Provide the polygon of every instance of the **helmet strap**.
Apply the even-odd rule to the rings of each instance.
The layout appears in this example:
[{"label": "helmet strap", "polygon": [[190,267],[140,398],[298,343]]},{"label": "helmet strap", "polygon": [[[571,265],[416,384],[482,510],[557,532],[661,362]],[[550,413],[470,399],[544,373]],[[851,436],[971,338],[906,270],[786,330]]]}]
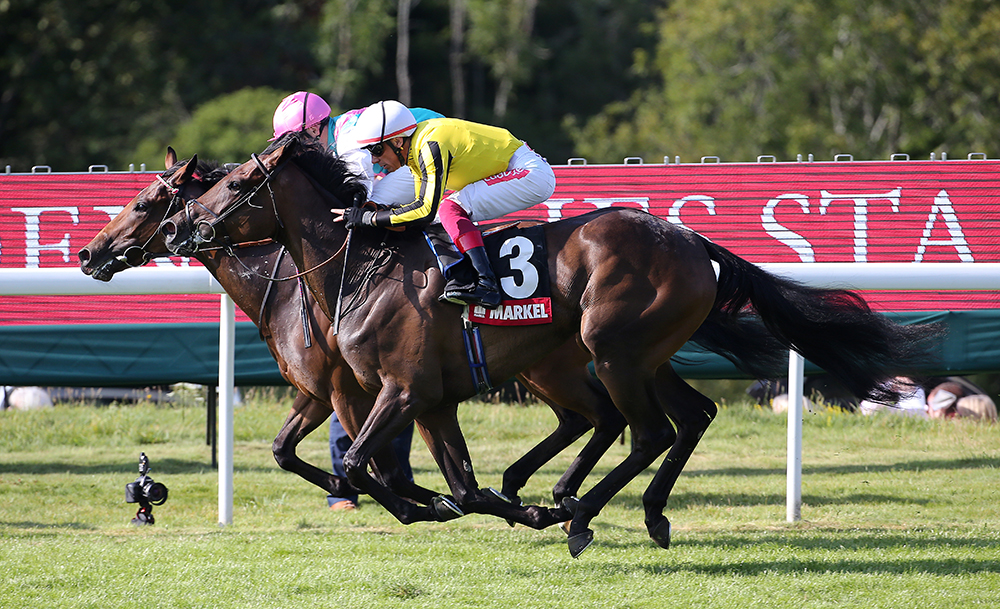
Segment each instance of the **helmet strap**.
[{"label": "helmet strap", "polygon": [[400,167],[403,167],[407,165],[407,162],[401,147],[397,147],[392,144],[390,139],[385,142],[385,143],[396,155],[400,163]]}]

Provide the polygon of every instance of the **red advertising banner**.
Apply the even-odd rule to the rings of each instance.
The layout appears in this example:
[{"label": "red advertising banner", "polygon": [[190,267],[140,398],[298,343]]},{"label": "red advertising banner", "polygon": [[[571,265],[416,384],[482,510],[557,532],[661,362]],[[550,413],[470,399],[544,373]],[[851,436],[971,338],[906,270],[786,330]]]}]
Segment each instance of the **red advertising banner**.
[{"label": "red advertising banner", "polygon": [[[753,262],[1000,262],[1000,161],[905,161],[863,162],[557,166],[557,190],[548,202],[511,216],[555,220],[610,206],[637,207],[696,231]],[[153,177],[151,173],[0,175],[0,268],[31,268],[77,265],[76,253]],[[211,296],[51,297],[0,297],[0,325],[83,323],[176,322],[218,321],[218,298]],[[876,309],[898,311],[1000,309],[1000,294],[993,292],[953,293],[949,292],[893,293],[867,293]],[[155,263],[185,265],[193,262],[178,258]]]}]

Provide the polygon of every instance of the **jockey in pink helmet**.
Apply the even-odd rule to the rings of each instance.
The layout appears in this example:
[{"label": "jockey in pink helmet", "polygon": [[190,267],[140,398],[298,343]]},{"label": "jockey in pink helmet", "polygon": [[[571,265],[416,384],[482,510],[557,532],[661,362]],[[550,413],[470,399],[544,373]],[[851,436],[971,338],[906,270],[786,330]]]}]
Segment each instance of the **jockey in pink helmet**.
[{"label": "jockey in pink helmet", "polygon": [[273,119],[274,137],[267,141],[274,141],[290,131],[309,131],[314,137],[318,137],[330,116],[331,109],[328,103],[318,95],[303,91],[299,91],[283,99],[274,113]]}]

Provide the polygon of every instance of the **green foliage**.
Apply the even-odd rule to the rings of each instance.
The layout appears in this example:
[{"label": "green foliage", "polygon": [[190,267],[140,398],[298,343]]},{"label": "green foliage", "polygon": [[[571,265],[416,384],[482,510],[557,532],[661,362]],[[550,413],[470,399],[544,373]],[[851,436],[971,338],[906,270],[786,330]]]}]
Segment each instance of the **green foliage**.
[{"label": "green foliage", "polygon": [[[643,0],[421,0],[411,4],[408,66],[413,104],[453,115],[459,102],[467,119],[505,126],[556,164],[577,155],[595,162],[617,162],[634,155],[658,162],[667,154],[689,162],[707,154],[744,162],[766,153],[787,161],[812,152],[820,160],[847,152],[860,159],[878,159],[900,151],[917,158],[944,151],[954,158],[989,149],[1000,120],[1000,5],[984,0],[876,0],[860,3],[849,0],[676,0],[668,3]],[[122,3],[105,0],[0,0],[0,162],[23,172],[36,163],[51,165],[56,171],[81,170],[92,164],[159,166],[163,146],[178,137],[211,147],[182,152],[243,159],[254,133],[240,132],[260,116],[246,116],[247,122],[203,110],[209,102],[244,89],[312,90],[327,97],[333,107],[360,107],[379,99],[398,98],[396,4],[391,0],[255,0],[238,4],[221,0],[180,0],[169,5],[145,0]],[[451,9],[458,3],[465,5],[464,47],[452,49]],[[448,68],[460,66],[461,83]]]},{"label": "green foliage", "polygon": [[[97,163],[124,170],[130,162],[159,168],[165,144],[176,144],[180,153],[219,156],[246,151],[235,142],[252,139],[240,121],[226,122],[226,129],[212,127],[212,141],[227,140],[216,149],[183,149],[176,139],[197,110],[212,100],[246,88],[270,87],[279,91],[312,90],[325,96],[333,107],[352,108],[399,96],[396,81],[396,3],[391,0],[257,0],[235,3],[224,0],[181,0],[168,4],[139,0],[122,3],[105,0],[0,0],[0,165],[9,164],[14,171],[27,171],[32,165],[47,164],[57,171],[79,171]],[[560,125],[566,113],[589,116],[611,101],[626,98],[634,78],[627,66],[636,47],[651,47],[654,32],[642,28],[656,5],[645,0],[549,0],[538,2],[532,38],[523,36],[524,20],[507,10],[508,2],[476,2],[475,35],[469,35],[460,62],[465,84],[466,118],[507,126],[557,163],[572,155],[572,144]],[[453,86],[449,72],[451,0],[424,0],[412,3],[409,69],[413,86],[412,104],[452,114]],[[505,100],[506,117],[497,119],[497,100]],[[189,129],[205,130],[204,122]],[[516,13],[523,17],[528,4]],[[199,143],[209,138],[192,136]]]},{"label": "green foliage", "polygon": [[235,3],[224,0],[182,0],[170,4],[149,0],[1,0],[0,5],[0,151],[0,164],[10,164],[19,172],[35,164],[48,164],[56,171],[85,170],[90,164],[106,164],[122,170],[140,139],[152,136],[166,137],[190,116],[190,110],[217,96],[245,87],[266,83],[273,87],[291,88],[306,80],[311,68],[307,50],[314,38],[313,17],[307,10],[313,0],[292,0],[281,5],[286,8],[302,4],[303,10],[278,10],[267,0]]},{"label": "green foliage", "polygon": [[384,59],[387,53],[385,42],[395,31],[395,21],[392,14],[393,4],[390,0],[330,0],[323,3],[316,49],[316,58],[322,74],[316,83],[317,92],[324,96],[333,107],[341,106],[345,99],[355,98],[351,94],[363,85],[368,78],[377,78],[385,76],[387,71],[383,69]]},{"label": "green foliage", "polygon": [[145,163],[151,168],[158,168],[161,164],[167,145],[171,146],[186,158],[197,152],[200,158],[226,162],[246,162],[252,153],[262,151],[273,134],[272,119],[275,107],[292,91],[280,91],[266,87],[242,89],[234,93],[218,97],[198,107],[192,115],[191,119],[180,126],[175,133],[168,136],[158,135],[145,138],[130,157],[136,164]]},{"label": "green foliage", "polygon": [[628,102],[612,105],[590,120],[575,139],[581,153],[596,160],[609,161],[631,154],[660,160],[664,154],[678,155],[689,161],[703,155],[721,155],[726,160],[750,160],[761,154],[774,154],[781,160],[793,160],[797,154],[815,153],[818,159],[849,152],[860,158],[886,158],[897,151],[923,157],[934,151],[950,151],[953,156],[982,149],[1000,125],[1000,83],[995,76],[1000,72],[1000,7],[970,0],[931,3],[897,0],[867,2],[803,0],[768,0],[752,3],[729,0],[679,0],[661,14],[658,48],[654,57],[641,56],[636,68],[659,76],[660,83],[635,92]]}]

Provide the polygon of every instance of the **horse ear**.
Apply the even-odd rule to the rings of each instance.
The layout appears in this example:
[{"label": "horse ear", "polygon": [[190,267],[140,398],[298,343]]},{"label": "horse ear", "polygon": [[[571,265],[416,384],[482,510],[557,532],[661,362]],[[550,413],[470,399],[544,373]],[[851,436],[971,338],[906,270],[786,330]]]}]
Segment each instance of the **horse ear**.
[{"label": "horse ear", "polygon": [[192,177],[197,167],[197,155],[194,155],[178,173],[179,174],[175,181],[176,184],[182,184]]},{"label": "horse ear", "polygon": [[269,156],[262,158],[263,163],[270,171],[287,159],[291,158],[295,154],[298,144],[297,139],[292,138],[280,147],[272,152]]},{"label": "horse ear", "polygon": [[165,168],[168,169],[177,163],[177,157],[176,153],[172,147],[168,146],[167,151],[165,157]]}]

